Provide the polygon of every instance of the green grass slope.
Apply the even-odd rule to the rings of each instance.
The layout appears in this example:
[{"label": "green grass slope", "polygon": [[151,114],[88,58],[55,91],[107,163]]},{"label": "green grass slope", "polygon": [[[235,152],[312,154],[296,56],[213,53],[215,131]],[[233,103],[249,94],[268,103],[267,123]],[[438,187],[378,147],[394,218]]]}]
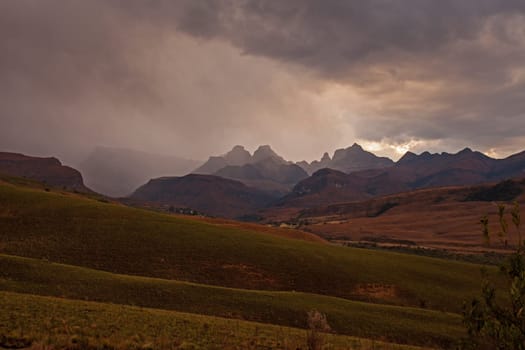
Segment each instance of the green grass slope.
[{"label": "green grass slope", "polygon": [[424,305],[428,308],[458,312],[463,302],[479,292],[480,266],[471,264],[414,256],[333,246],[283,238],[233,227],[229,228],[99,201],[71,194],[50,192],[2,183],[0,187],[0,253],[36,258],[119,273],[188,281],[236,288],[270,290],[292,290],[374,302],[414,306]]},{"label": "green grass slope", "polygon": [[435,311],[395,306],[373,304],[320,295],[292,292],[259,291],[235,289],[202,285],[191,283],[133,276],[120,275],[83,268],[53,263],[32,259],[0,255],[0,290],[22,293],[123,304],[180,311],[306,328],[306,313],[314,309],[326,314],[332,329],[339,334],[344,334],[408,344],[431,345],[449,345],[464,334],[458,315]]},{"label": "green grass slope", "polygon": [[[306,335],[304,330],[236,320],[127,306],[68,300],[12,293],[0,292],[0,347],[10,348],[32,346],[36,349],[52,349],[70,348],[119,350],[130,349],[248,349],[306,349]],[[340,349],[414,350],[419,348],[343,336],[328,334],[323,336],[326,348],[335,350]]]}]

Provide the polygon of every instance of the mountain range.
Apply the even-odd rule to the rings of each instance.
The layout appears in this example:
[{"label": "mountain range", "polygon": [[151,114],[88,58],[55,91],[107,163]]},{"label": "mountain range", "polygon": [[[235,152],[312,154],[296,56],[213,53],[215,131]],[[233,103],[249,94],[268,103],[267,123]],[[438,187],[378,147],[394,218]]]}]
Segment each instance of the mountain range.
[{"label": "mountain range", "polygon": [[308,173],[298,165],[288,161],[274,152],[269,145],[262,145],[252,154],[242,146],[236,145],[232,150],[221,156],[211,156],[208,161],[194,171],[194,173],[199,174],[215,175],[225,178],[237,180],[247,185],[269,193],[275,196],[281,196],[289,192],[296,183],[308,177]]},{"label": "mountain range", "polygon": [[248,185],[273,194],[282,196],[286,194],[299,182],[318,170],[325,168],[333,169],[348,173],[368,169],[381,169],[394,165],[393,161],[385,157],[379,157],[365,150],[357,144],[353,144],[350,148],[336,150],[331,158],[326,151],[320,160],[309,163],[305,161],[295,163],[286,160],[275,152],[269,145],[259,146],[253,155],[242,146],[238,145],[224,155],[210,157],[207,162],[195,170],[193,173],[213,175],[238,180]]},{"label": "mountain range", "polygon": [[[83,191],[89,191],[87,186],[107,195],[130,197],[125,200],[133,204],[162,208],[177,207],[194,209],[210,215],[234,218],[255,214],[261,209],[271,206],[282,211],[366,200],[371,198],[425,188],[470,185],[492,182],[506,179],[525,177],[525,151],[502,159],[495,159],[467,148],[455,154],[424,152],[418,155],[408,152],[395,163],[387,158],[378,157],[356,145],[335,151],[333,158],[326,154],[319,161],[294,163],[286,160],[275,152],[267,145],[261,146],[252,154],[240,145],[223,155],[211,157],[188,176],[189,168],[195,168],[196,162],[176,157],[151,155],[146,153],[121,149],[97,148],[82,164],[81,169],[86,176],[87,188],[80,173],[72,168],[64,166],[55,158],[39,158],[10,153],[0,153],[0,173],[31,178],[51,186]],[[310,177],[307,172],[326,165],[330,167],[316,170]]]},{"label": "mountain range", "polygon": [[391,167],[380,169],[372,169],[355,172],[349,174],[330,169],[325,169],[318,171],[308,178],[300,182],[295,186],[290,194],[281,199],[278,205],[286,207],[307,207],[360,200],[385,195],[423,188],[480,184],[505,179],[525,176],[525,151],[503,159],[494,159],[465,147],[465,149],[455,154],[445,153],[433,154],[425,152],[418,155],[408,152]]},{"label": "mountain range", "polygon": [[358,144],[354,143],[353,145],[345,149],[339,149],[335,151],[332,158],[326,151],[319,161],[315,160],[310,163],[303,161],[296,163],[310,174],[312,174],[321,169],[328,168],[347,173],[364,170],[373,169],[380,169],[392,166],[395,163],[390,159],[386,157],[379,157],[372,153],[365,150]]}]

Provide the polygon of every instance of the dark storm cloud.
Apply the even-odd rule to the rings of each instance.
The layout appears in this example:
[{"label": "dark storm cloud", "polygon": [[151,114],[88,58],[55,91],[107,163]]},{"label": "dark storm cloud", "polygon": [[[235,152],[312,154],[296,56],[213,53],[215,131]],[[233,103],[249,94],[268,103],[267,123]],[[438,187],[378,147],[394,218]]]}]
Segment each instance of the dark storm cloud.
[{"label": "dark storm cloud", "polygon": [[[515,15],[525,12],[525,2],[517,0],[441,0],[407,0],[399,1],[381,0],[359,1],[327,0],[251,1],[189,1],[180,1],[172,8],[173,18],[178,28],[194,35],[208,37],[222,37],[240,47],[246,52],[303,64],[334,76],[351,70],[352,66],[368,59],[375,61],[378,53],[398,52],[419,54],[436,52],[443,47],[461,40],[473,40],[477,38],[487,19],[497,15]],[[157,11],[170,15],[169,6],[157,5]],[[502,38],[507,39],[504,28],[494,28]],[[388,60],[387,56],[380,60]]]},{"label": "dark storm cloud", "polygon": [[[308,119],[316,124],[317,115],[307,98],[309,94],[297,87],[306,79],[298,78],[269,61],[240,55],[238,50],[224,43],[192,39],[179,33],[177,27],[185,23],[185,12],[178,2],[146,2],[63,0],[13,0],[0,2],[0,122],[0,149],[43,155],[57,155],[71,163],[79,162],[82,155],[98,144],[125,147],[198,158],[225,151],[234,144],[243,143],[252,148],[259,143],[271,143],[278,148],[292,141],[300,150],[299,141],[320,132],[309,126],[301,127],[291,136],[282,133],[301,122],[298,118],[312,114]],[[320,141],[304,148],[320,147]],[[208,23],[207,17],[202,17],[202,23]],[[205,15],[191,10],[199,17]],[[329,130],[320,134],[334,134]]]},{"label": "dark storm cloud", "polygon": [[[224,1],[219,8],[205,7],[210,10],[203,17],[194,15],[204,9],[191,0],[179,9],[179,28],[197,36],[221,37],[239,47],[248,54],[261,55],[304,66],[317,72],[322,77],[355,87],[373,103],[382,105],[381,110],[353,122],[357,136],[374,140],[384,138],[397,139],[453,139],[484,148],[495,147],[497,143],[514,142],[519,145],[525,134],[525,94],[523,77],[525,57],[525,1],[474,0],[344,1],[291,0],[287,1]],[[406,85],[414,81],[433,88],[430,93]],[[207,18],[212,30],[201,31],[202,27],[192,20]],[[428,108],[435,103],[439,108]]]},{"label": "dark storm cloud", "polygon": [[4,149],[21,150],[34,153],[51,154],[59,150],[67,156],[74,156],[82,144],[87,144],[98,136],[113,132],[111,120],[107,118],[111,108],[107,100],[132,104],[142,104],[154,97],[151,88],[133,60],[129,59],[131,45],[128,38],[136,33],[131,26],[127,25],[118,12],[112,10],[99,1],[64,1],[52,0],[46,1],[15,0],[0,2],[0,74],[2,78],[0,82],[0,116],[2,123],[0,130],[0,147]]},{"label": "dark storm cloud", "polygon": [[317,156],[334,147],[353,143],[355,139],[401,144],[414,140],[443,145],[466,145],[483,150],[495,148],[505,152],[520,149],[525,142],[525,2],[521,0],[373,0],[365,1],[307,0],[270,1],[228,0],[45,0],[8,0],[0,2],[0,122],[0,147],[30,152],[61,153],[72,159],[95,144],[113,144],[154,151],[173,147],[179,155],[202,157],[237,143],[252,142],[271,143],[293,156]]},{"label": "dark storm cloud", "polygon": [[[125,45],[124,34],[115,22],[118,18],[118,14],[110,12],[95,1],[38,1],[18,0],[0,2],[0,39],[3,53],[0,57],[0,65],[4,78],[15,80],[27,78],[33,83],[41,84],[54,94],[58,93],[67,97],[79,91],[70,87],[87,87],[91,83],[99,84],[105,82],[120,85],[132,75],[122,50]],[[43,86],[33,86],[36,90]]]}]

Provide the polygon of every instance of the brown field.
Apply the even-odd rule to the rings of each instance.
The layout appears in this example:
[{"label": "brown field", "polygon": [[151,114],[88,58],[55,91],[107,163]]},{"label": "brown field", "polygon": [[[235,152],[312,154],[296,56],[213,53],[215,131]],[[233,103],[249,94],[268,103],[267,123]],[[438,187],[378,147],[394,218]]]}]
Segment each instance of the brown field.
[{"label": "brown field", "polygon": [[[343,203],[300,211],[299,209],[274,210],[266,212],[268,221],[282,221],[297,222],[299,228],[333,241],[348,242],[372,242],[379,245],[417,247],[441,249],[459,253],[502,252],[510,251],[517,243],[518,235],[508,215],[509,233],[506,248],[503,239],[498,236],[500,230],[497,214],[497,202],[468,201],[461,200],[468,189],[463,187],[446,187],[448,188],[428,189],[382,197],[362,202]],[[480,219],[488,214],[492,236],[489,247],[482,237]],[[521,205],[522,216],[525,215],[525,195],[517,198]],[[511,209],[513,203],[507,202],[507,209]],[[396,203],[389,209],[388,203]],[[383,213],[381,208],[388,208]]]}]

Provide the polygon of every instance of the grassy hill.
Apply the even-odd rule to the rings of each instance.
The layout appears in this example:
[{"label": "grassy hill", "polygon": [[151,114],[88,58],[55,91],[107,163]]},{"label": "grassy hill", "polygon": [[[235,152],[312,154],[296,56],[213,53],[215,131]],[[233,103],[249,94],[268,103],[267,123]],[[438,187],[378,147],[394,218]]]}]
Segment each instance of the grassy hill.
[{"label": "grassy hill", "polygon": [[[385,340],[407,344],[443,346],[451,344],[463,334],[459,315],[463,302],[480,293],[480,265],[386,252],[335,246],[306,233],[222,220],[182,217],[123,206],[93,195],[89,196],[45,188],[33,182],[4,177],[0,183],[0,290],[9,292],[2,302],[10,308],[21,298],[28,298],[32,295],[67,298],[76,302],[54,301],[49,303],[66,303],[70,309],[82,308],[80,300],[145,307],[261,322],[290,327],[306,327],[306,313],[315,308],[326,315],[333,330],[339,334]],[[486,267],[489,276],[496,275],[496,268]],[[42,299],[34,298],[31,302],[40,305]]]},{"label": "grassy hill", "polygon": [[81,266],[118,273],[187,281],[238,288],[269,290],[291,290],[335,296],[350,299],[419,307],[424,304],[428,308],[459,312],[463,301],[479,291],[480,266],[476,265],[422,257],[333,246],[285,238],[235,227],[226,227],[98,201],[71,194],[50,192],[7,184],[0,184],[0,253],[22,256]]},{"label": "grassy hill", "polygon": [[[106,349],[110,350],[139,349],[273,349],[306,349],[306,335],[304,330],[293,328],[169,311],[140,308],[136,307],[69,300],[12,293],[0,292],[0,343],[0,347],[10,348],[31,346],[35,349],[67,348],[72,349]],[[416,347],[392,344],[338,335],[327,334],[323,336],[327,347],[334,350],[345,349],[410,350],[422,349]]]},{"label": "grassy hill", "polygon": [[327,315],[331,329],[337,333],[377,339],[379,338],[394,342],[425,345],[446,345],[463,335],[459,315],[435,311],[404,307],[365,303],[338,298],[305,293],[245,290],[150,278],[120,275],[89,269],[52,263],[40,260],[0,255],[0,290],[22,293],[131,305],[195,313],[306,328],[306,313],[315,309]]}]

